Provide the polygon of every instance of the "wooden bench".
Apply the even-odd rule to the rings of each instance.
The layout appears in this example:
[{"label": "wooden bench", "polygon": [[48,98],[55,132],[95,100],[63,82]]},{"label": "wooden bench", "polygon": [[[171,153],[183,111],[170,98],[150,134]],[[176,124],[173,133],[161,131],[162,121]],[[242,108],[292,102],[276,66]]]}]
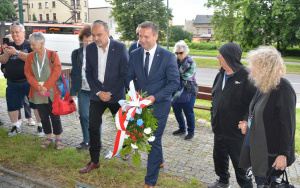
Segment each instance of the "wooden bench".
[{"label": "wooden bench", "polygon": [[[212,96],[211,91],[212,93],[212,88],[209,86],[198,86],[198,90],[197,99],[208,100],[208,101],[212,101]],[[194,108],[198,109],[209,110],[212,108],[208,106],[197,105],[194,105]]]}]

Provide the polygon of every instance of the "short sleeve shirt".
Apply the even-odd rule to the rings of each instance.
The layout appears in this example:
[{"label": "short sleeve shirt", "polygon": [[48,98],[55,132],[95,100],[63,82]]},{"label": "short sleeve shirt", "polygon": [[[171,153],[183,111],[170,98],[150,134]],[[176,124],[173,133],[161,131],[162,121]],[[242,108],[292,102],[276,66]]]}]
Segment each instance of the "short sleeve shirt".
[{"label": "short sleeve shirt", "polygon": [[[9,58],[9,59],[5,66],[5,76],[7,79],[16,81],[19,80],[26,79],[24,72],[25,61],[22,60],[16,56],[12,55]],[[13,46],[17,49],[15,50],[21,51],[25,53],[29,53],[33,51],[32,50],[30,47],[30,43],[29,42],[25,40],[22,44],[18,46],[14,42],[10,42],[9,45],[9,46]]]}]

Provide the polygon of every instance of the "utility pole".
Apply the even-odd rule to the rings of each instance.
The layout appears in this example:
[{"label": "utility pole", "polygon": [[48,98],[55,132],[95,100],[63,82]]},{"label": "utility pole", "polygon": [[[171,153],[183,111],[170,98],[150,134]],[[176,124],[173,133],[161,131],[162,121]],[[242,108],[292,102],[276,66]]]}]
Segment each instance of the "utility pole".
[{"label": "utility pole", "polygon": [[19,21],[22,25],[24,23],[23,14],[23,7],[22,0],[18,0],[19,14]]},{"label": "utility pole", "polygon": [[167,0],[167,48],[169,51],[169,0]]}]

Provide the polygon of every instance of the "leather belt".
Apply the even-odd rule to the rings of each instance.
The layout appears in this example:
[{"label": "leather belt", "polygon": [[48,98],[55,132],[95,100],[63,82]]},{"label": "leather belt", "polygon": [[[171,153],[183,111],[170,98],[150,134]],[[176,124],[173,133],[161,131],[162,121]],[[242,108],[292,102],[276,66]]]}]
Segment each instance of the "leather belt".
[{"label": "leather belt", "polygon": [[26,81],[27,81],[27,79],[13,80],[7,79],[9,82],[22,83]]}]

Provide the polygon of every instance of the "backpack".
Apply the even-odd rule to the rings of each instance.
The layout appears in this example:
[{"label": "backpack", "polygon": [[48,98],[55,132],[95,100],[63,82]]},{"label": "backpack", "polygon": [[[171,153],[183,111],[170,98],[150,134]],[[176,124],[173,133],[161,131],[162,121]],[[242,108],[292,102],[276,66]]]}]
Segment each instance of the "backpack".
[{"label": "backpack", "polygon": [[[58,87],[61,92],[61,97],[63,98],[65,96],[66,92],[67,92],[71,91],[69,89],[69,84],[68,80],[64,74],[63,75],[63,71],[61,71],[61,74],[57,81],[57,83]],[[49,61],[50,59],[51,64],[53,64],[52,59],[52,53],[54,51],[51,51],[51,52],[48,56]],[[63,81],[64,78],[65,80],[67,91],[66,91]]]}]

